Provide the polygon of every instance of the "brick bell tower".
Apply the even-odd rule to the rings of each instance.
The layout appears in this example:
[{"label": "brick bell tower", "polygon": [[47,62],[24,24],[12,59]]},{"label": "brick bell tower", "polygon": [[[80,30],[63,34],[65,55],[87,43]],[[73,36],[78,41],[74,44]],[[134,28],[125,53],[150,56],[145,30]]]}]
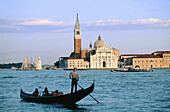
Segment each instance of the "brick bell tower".
[{"label": "brick bell tower", "polygon": [[74,51],[75,55],[73,56],[78,57],[82,56],[80,55],[81,49],[81,31],[79,22],[78,17],[78,13],[77,16],[74,32]]}]

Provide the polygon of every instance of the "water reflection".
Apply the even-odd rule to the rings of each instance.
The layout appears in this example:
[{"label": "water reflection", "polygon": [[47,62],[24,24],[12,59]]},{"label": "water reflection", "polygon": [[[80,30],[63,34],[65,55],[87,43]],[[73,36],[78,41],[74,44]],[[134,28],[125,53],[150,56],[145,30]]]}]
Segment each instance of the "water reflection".
[{"label": "water reflection", "polygon": [[[51,110],[52,109],[52,110],[55,110],[56,109],[57,110],[57,109],[64,109],[65,110],[66,109],[66,110],[73,110],[73,111],[87,111],[87,109],[82,107],[76,104],[73,104],[73,105],[63,105],[63,104],[58,104],[56,103],[56,104],[42,104],[42,107],[46,110],[47,109],[47,110]],[[48,108],[48,109],[47,108]]]},{"label": "water reflection", "polygon": [[25,101],[26,100],[22,100],[19,102],[24,103],[28,103],[25,105],[31,105],[31,107],[34,107],[39,105],[40,106],[44,109],[42,110],[52,110],[50,109],[55,110],[55,108],[57,112],[57,109],[64,109],[65,111],[65,109],[69,110],[73,110],[78,111],[76,110],[81,111],[87,111],[87,109],[80,106],[82,105],[72,104],[73,105],[67,104],[57,104],[59,103],[49,104],[37,103]]}]

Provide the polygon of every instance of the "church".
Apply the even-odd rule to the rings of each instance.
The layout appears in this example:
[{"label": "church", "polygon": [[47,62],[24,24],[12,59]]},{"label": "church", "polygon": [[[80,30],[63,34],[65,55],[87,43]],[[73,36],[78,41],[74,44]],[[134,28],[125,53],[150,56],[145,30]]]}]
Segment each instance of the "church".
[{"label": "church", "polygon": [[86,48],[82,49],[81,46],[81,30],[78,17],[78,13],[77,15],[76,22],[74,32],[74,50],[69,57],[60,57],[59,60],[59,68],[74,69],[72,68],[76,67],[79,69],[107,69],[116,68],[118,67],[119,51],[119,50],[115,48],[109,47],[106,46],[104,41],[102,39],[100,35],[98,36],[98,40],[94,43],[94,47],[92,47],[92,43],[90,42],[89,48]]}]

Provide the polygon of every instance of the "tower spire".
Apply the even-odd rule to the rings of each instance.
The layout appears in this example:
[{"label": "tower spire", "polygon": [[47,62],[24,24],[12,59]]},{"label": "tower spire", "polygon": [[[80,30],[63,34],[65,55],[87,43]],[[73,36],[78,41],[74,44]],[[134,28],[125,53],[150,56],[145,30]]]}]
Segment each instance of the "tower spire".
[{"label": "tower spire", "polygon": [[79,24],[78,15],[77,13],[77,17],[75,26],[81,26]]},{"label": "tower spire", "polygon": [[98,41],[99,40],[101,40],[101,37],[99,33]]},{"label": "tower spire", "polygon": [[90,42],[89,48],[92,48],[92,43]]}]

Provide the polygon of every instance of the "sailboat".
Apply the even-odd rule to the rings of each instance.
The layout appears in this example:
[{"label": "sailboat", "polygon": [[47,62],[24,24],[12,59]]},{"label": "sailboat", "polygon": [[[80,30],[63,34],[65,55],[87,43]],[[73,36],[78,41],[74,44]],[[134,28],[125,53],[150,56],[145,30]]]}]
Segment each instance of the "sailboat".
[{"label": "sailboat", "polygon": [[51,69],[51,65],[47,64],[50,62],[50,58],[48,62],[44,67],[45,70],[50,70]]},{"label": "sailboat", "polygon": [[18,68],[13,66],[12,65],[11,69],[16,70]]},{"label": "sailboat", "polygon": [[35,70],[35,69],[29,60],[29,58],[28,57],[24,57],[24,60],[22,64],[22,67],[16,70]]}]

